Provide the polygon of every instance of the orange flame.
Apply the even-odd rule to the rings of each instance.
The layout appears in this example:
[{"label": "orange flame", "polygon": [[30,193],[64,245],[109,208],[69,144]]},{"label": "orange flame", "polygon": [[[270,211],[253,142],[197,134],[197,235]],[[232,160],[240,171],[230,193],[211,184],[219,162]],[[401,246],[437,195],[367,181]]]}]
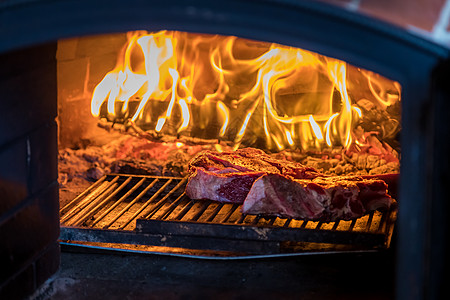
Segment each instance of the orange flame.
[{"label": "orange flame", "polygon": [[[129,119],[142,128],[175,134],[195,134],[201,137],[223,139],[235,142],[235,146],[265,137],[265,147],[281,150],[285,148],[319,149],[339,145],[347,147],[352,143],[352,130],[358,119],[362,118],[362,111],[353,103],[349,93],[347,67],[345,62],[296,48],[241,39],[236,37],[201,35],[165,31],[150,33],[140,31],[129,33],[129,40],[122,53],[115,68],[107,74],[94,90],[91,105],[92,115],[99,117]],[[366,71],[361,71],[363,77],[368,79],[368,89],[380,106],[385,106],[395,100],[397,93],[389,94],[384,87],[388,84],[400,89],[398,84]]]}]

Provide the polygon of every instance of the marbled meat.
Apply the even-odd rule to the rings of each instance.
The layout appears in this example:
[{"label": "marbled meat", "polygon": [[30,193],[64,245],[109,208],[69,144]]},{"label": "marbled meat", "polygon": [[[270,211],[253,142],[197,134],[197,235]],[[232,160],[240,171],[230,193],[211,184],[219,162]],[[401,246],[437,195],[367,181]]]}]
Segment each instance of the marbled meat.
[{"label": "marbled meat", "polygon": [[242,204],[244,200],[255,180],[265,174],[283,174],[298,179],[311,179],[320,175],[315,169],[307,167],[299,163],[274,159],[261,150],[250,148],[246,148],[233,151],[223,152],[205,151],[199,154],[192,159],[189,165],[189,169],[190,177],[186,189],[186,194],[192,199],[208,199],[221,202]]},{"label": "marbled meat", "polygon": [[382,180],[374,179],[364,179],[358,176],[344,176],[320,177],[310,180],[295,180],[279,174],[265,174],[254,182],[242,205],[242,213],[286,217],[300,219],[328,221],[347,220],[360,217],[369,212],[379,209],[387,209],[396,202],[387,194],[387,185]]},{"label": "marbled meat", "polygon": [[243,204],[242,209],[243,214],[253,214],[313,220],[332,221],[340,219],[346,220],[360,217],[366,213],[378,209],[388,209],[395,201],[387,194],[387,184],[382,180],[374,178],[368,179],[358,176],[325,176],[316,170],[298,163],[285,160],[275,159],[261,150],[249,148],[220,153],[212,151],[206,151],[199,154],[190,161],[189,168],[190,177],[186,189],[186,195],[192,199],[207,199],[224,203],[234,203]]}]

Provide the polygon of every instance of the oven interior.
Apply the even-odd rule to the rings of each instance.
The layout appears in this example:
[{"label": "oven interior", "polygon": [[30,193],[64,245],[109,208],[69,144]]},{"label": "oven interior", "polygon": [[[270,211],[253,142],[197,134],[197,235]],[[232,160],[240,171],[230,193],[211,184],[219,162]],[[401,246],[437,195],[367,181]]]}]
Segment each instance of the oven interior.
[{"label": "oven interior", "polygon": [[400,169],[401,87],[399,83],[367,70],[355,67],[343,61],[298,48],[229,36],[169,31],[150,32],[137,31],[125,33],[76,38],[58,41],[58,86],[59,162],[61,241],[71,244],[199,255],[264,255],[342,251],[371,251],[389,248],[397,214],[397,206],[385,211],[369,211],[361,217],[348,220],[307,220],[270,216],[242,214],[240,204],[191,199],[184,193],[189,177],[188,162],[199,153],[206,150],[219,153],[249,147],[262,149],[274,157],[297,162],[317,170],[326,176],[387,176],[389,193],[396,198],[397,178]]}]

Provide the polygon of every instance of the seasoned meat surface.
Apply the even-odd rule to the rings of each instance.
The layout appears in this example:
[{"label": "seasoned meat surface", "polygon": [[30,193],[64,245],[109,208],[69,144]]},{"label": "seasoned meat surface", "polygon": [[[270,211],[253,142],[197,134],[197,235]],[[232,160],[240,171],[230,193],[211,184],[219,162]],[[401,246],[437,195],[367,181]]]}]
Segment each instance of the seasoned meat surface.
[{"label": "seasoned meat surface", "polygon": [[190,161],[189,168],[190,177],[186,189],[187,196],[193,199],[208,199],[219,202],[243,204],[242,209],[243,214],[252,214],[287,217],[300,219],[330,221],[342,219],[346,220],[360,217],[366,213],[378,209],[387,209],[396,202],[387,193],[387,186],[384,181],[375,177],[365,178],[358,176],[326,176],[314,169],[295,162],[273,158],[260,150],[251,148],[247,148],[234,151],[223,152],[205,151],[199,154]]},{"label": "seasoned meat surface", "polygon": [[202,152],[192,159],[189,165],[190,172],[194,168],[201,167],[209,171],[221,170],[228,168],[234,169],[241,172],[250,171],[284,174],[292,177],[296,179],[311,179],[322,175],[313,168],[307,167],[299,163],[285,160],[276,159],[270,156],[261,150],[252,148],[246,148],[233,151],[222,152],[206,151]]}]

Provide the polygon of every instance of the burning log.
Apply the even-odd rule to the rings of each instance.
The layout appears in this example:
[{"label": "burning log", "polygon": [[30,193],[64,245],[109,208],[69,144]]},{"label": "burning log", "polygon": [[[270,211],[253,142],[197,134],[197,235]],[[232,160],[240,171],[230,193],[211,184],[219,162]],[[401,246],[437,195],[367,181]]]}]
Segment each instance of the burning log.
[{"label": "burning log", "polygon": [[135,130],[137,135],[143,138],[147,139],[151,141],[156,141],[170,143],[182,143],[188,145],[211,145],[220,144],[220,140],[216,139],[204,139],[195,137],[191,137],[179,135],[177,137],[163,134],[155,131],[154,130],[144,131],[137,126],[134,122],[130,120],[131,127]]},{"label": "burning log", "polygon": [[181,135],[173,136],[152,130],[145,131],[138,127],[133,121],[129,120],[126,123],[127,125],[119,123],[103,121],[101,119],[98,123],[98,127],[102,128],[108,131],[114,130],[122,133],[141,138],[145,139],[152,142],[171,143],[181,143],[187,145],[193,146],[200,145],[213,145],[232,146],[231,142],[222,141],[218,139],[206,139]]}]

